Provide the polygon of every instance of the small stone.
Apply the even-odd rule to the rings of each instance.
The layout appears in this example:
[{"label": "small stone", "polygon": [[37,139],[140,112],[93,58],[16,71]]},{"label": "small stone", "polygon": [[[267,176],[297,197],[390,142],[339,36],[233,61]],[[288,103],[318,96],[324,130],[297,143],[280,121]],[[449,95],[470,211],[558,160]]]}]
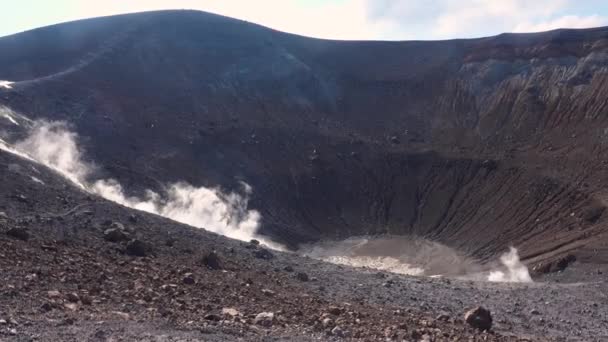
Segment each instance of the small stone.
[{"label": "small stone", "polygon": [[125,230],[125,228],[123,224],[119,222],[115,221],[110,224],[110,227],[116,229],[123,231]]},{"label": "small stone", "polygon": [[227,315],[232,317],[236,317],[236,316],[240,315],[239,311],[233,308],[223,308],[222,310],[222,314],[225,315]]},{"label": "small stone", "polygon": [[37,274],[34,273],[27,275],[25,278],[26,281],[31,282],[32,282],[38,279],[38,278]]},{"label": "small stone", "polygon": [[92,305],[92,301],[91,297],[90,297],[86,295],[82,295],[84,296],[80,296],[80,301],[81,299],[82,304],[87,305]]},{"label": "small stone", "polygon": [[274,255],[268,250],[264,248],[260,248],[255,251],[254,254],[255,257],[260,259],[269,260],[274,258]]},{"label": "small stone", "polygon": [[43,312],[47,312],[51,311],[53,307],[52,306],[50,303],[45,303],[41,305],[40,310]]},{"label": "small stone", "polygon": [[2,319],[0,319],[0,325],[7,325],[8,323],[6,320]]},{"label": "small stone", "polygon": [[116,228],[112,228],[104,231],[104,235],[103,236],[104,240],[111,242],[116,242],[127,241],[129,238],[127,234],[122,230]]},{"label": "small stone", "polygon": [[442,313],[436,317],[437,322],[438,321],[448,322],[450,318],[450,316],[448,314]]},{"label": "small stone", "polygon": [[346,337],[347,335],[345,331],[339,326],[335,326],[331,331],[331,334],[338,337]]},{"label": "small stone", "polygon": [[309,277],[306,273],[300,272],[299,271],[296,275],[296,278],[299,280],[304,282],[309,281]]},{"label": "small stone", "polygon": [[289,272],[293,272],[294,270],[292,266],[285,266],[284,269],[284,271]]},{"label": "small stone", "polygon": [[465,317],[465,321],[471,326],[480,330],[485,330],[487,331],[491,329],[492,325],[492,317],[490,311],[482,307],[477,307],[466,312]]},{"label": "small stone", "polygon": [[14,336],[18,335],[17,334],[17,330],[13,328],[14,329],[9,329],[9,335]]},{"label": "small stone", "polygon": [[146,243],[140,240],[135,239],[128,242],[126,248],[126,254],[133,256],[141,257],[145,257],[148,253],[149,248]]},{"label": "small stone", "polygon": [[257,240],[255,239],[251,239],[253,240],[250,240],[250,244],[255,246],[259,246],[260,244],[261,243]]},{"label": "small stone", "polygon": [[332,319],[330,318],[324,318],[322,321],[322,326],[326,328],[333,326],[334,323]]},{"label": "small stone", "polygon": [[191,285],[195,284],[195,282],[196,282],[193,274],[191,273],[186,273],[183,278],[182,281],[184,284]]},{"label": "small stone", "polygon": [[48,298],[55,299],[61,298],[61,294],[60,292],[56,290],[51,290],[53,291],[48,291],[47,294]]},{"label": "small stone", "polygon": [[531,315],[540,315],[540,311],[539,311],[536,309],[532,309],[530,312]]},{"label": "small stone", "polygon": [[328,312],[333,315],[337,316],[341,314],[343,310],[340,308],[335,306],[331,306],[330,308],[329,306]]},{"label": "small stone", "polygon": [[273,325],[274,321],[274,313],[270,312],[264,312],[257,314],[254,320],[254,324],[265,327],[270,327]]},{"label": "small stone", "polygon": [[30,236],[28,230],[24,228],[19,228],[15,227],[10,229],[6,232],[7,235],[12,237],[23,241],[27,241],[28,240]]},{"label": "small stone", "polygon": [[221,319],[221,317],[219,315],[215,314],[208,314],[204,316],[205,321],[206,320],[213,321],[220,321]]},{"label": "small stone", "polygon": [[127,313],[116,311],[112,311],[111,313],[120,318],[125,320],[129,320],[130,319],[130,315]]},{"label": "small stone", "polygon": [[269,289],[262,289],[262,293],[267,296],[270,296],[271,297],[275,295],[275,292]]},{"label": "small stone", "polygon": [[67,300],[73,303],[76,303],[80,301],[80,300],[79,296],[75,293],[68,293],[66,296]]},{"label": "small stone", "polygon": [[76,311],[78,309],[78,305],[74,303],[66,303],[65,305],[64,303],[64,307],[69,310],[72,311]]},{"label": "small stone", "polygon": [[220,259],[218,255],[215,251],[213,251],[208,253],[203,257],[202,261],[205,266],[209,269],[214,270],[218,270],[222,269]]}]

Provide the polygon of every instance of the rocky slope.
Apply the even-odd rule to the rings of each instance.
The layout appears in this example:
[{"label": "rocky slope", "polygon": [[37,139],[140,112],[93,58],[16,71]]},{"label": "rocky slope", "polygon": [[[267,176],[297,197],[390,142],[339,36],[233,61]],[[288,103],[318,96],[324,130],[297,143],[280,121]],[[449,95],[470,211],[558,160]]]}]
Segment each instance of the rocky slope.
[{"label": "rocky slope", "polygon": [[[583,274],[599,282],[560,284],[554,282],[570,279],[564,273],[550,283],[509,284],[404,276],[368,269],[357,269],[325,263],[293,254],[271,251],[257,244],[233,240],[109,202],[81,190],[51,170],[0,150],[0,304],[0,341],[223,341],[228,340],[267,341],[272,340],[299,341],[352,339],[365,341],[392,340],[431,341],[602,340],[608,337],[604,308],[607,304],[605,275],[595,269],[577,269],[576,280]],[[480,305],[491,309],[494,324],[490,333],[471,328],[464,321],[464,311]]]}]

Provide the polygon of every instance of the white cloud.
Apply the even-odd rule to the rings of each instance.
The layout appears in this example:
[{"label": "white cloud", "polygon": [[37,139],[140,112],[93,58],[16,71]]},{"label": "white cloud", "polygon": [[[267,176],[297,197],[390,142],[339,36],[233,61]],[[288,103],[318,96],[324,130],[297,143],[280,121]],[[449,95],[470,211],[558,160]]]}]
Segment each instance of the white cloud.
[{"label": "white cloud", "polygon": [[[402,0],[368,0],[368,15],[374,20],[381,20],[392,25],[393,31],[383,31],[384,37],[394,39],[406,38],[427,39],[461,38],[485,36],[508,32],[535,31],[544,31],[560,27],[569,28],[579,28],[601,26],[607,23],[607,17],[602,15],[602,3],[598,0],[589,0],[583,3],[572,0],[441,0],[423,2]],[[390,27],[386,25],[382,28]]]},{"label": "white cloud", "polygon": [[573,15],[567,15],[552,20],[535,23],[521,23],[515,27],[514,32],[539,32],[562,28],[586,28],[602,26],[608,24],[608,18],[597,15],[583,16],[584,17]]},{"label": "white cloud", "polygon": [[[212,12],[253,22],[279,30],[314,37],[340,39],[435,39],[475,37],[515,31],[538,31],[562,27],[587,27],[607,24],[608,13],[603,0],[534,0],[429,0],[425,1],[409,0],[323,0],[310,1],[296,0],[141,0],[136,1],[110,0],[99,2],[68,0],[57,0],[57,5],[47,14],[29,18],[31,28],[50,24],[62,21],[142,11],[169,9],[193,9]],[[10,10],[0,14],[0,32],[9,32],[8,25],[16,29],[24,28],[24,21],[11,20]],[[3,21],[14,24],[2,25]]]}]

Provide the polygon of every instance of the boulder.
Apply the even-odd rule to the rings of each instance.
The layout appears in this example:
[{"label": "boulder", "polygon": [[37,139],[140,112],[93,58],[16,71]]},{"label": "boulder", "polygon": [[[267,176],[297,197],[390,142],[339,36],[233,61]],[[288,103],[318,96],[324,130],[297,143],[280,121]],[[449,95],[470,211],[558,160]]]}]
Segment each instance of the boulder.
[{"label": "boulder", "polygon": [[274,321],[274,313],[270,312],[262,312],[258,314],[257,314],[254,320],[254,324],[265,327],[270,327],[273,325]]},{"label": "boulder", "polygon": [[257,258],[267,260],[274,258],[274,255],[268,250],[263,248],[259,248],[254,252],[254,256]]},{"label": "boulder", "polygon": [[466,322],[471,326],[480,330],[484,331],[489,331],[492,326],[492,317],[490,311],[480,306],[466,312],[464,317]]},{"label": "boulder", "polygon": [[133,256],[141,257],[145,257],[149,253],[149,249],[148,245],[144,242],[140,240],[135,239],[130,241],[129,241],[126,246],[126,254]]},{"label": "boulder", "polygon": [[23,241],[27,241],[30,237],[28,230],[24,228],[15,227],[10,229],[6,232],[7,235],[12,237]]},{"label": "boulder", "polygon": [[80,301],[80,300],[79,296],[75,293],[71,292],[73,293],[68,293],[66,296],[66,298],[69,302],[76,303]]},{"label": "boulder", "polygon": [[196,282],[193,274],[191,273],[186,273],[183,278],[182,281],[184,284],[191,285],[196,283],[194,282]]},{"label": "boulder", "polygon": [[220,260],[220,258],[216,252],[212,251],[203,256],[202,262],[208,269],[215,270],[221,270],[222,268]]},{"label": "boulder", "polygon": [[296,278],[301,281],[305,281],[303,282],[309,281],[309,277],[306,273],[300,272],[299,271],[296,275]]},{"label": "boulder", "polygon": [[223,308],[222,310],[222,314],[226,316],[228,316],[235,317],[240,315],[240,312],[237,310],[233,308]]},{"label": "boulder", "polygon": [[106,230],[105,229],[103,236],[104,240],[111,242],[116,242],[127,241],[129,238],[127,234],[124,231],[117,228],[111,228]]}]

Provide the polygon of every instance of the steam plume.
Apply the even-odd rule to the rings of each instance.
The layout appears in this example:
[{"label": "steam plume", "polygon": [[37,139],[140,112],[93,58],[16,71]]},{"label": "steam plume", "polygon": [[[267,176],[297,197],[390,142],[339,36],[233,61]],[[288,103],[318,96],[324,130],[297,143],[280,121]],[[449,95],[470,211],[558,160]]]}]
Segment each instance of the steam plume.
[{"label": "steam plume", "polygon": [[247,209],[249,196],[252,190],[249,185],[242,183],[243,193],[225,193],[217,188],[196,187],[184,182],[173,183],[166,186],[166,197],[147,189],[145,198],[131,197],[126,195],[121,185],[115,179],[104,179],[89,181],[92,176],[94,167],[83,161],[82,155],[77,145],[77,135],[69,131],[66,124],[58,122],[46,122],[38,121],[34,126],[29,136],[14,146],[16,150],[55,170],[83,189],[125,206],[152,213],[236,239],[247,241],[254,238],[258,239],[274,248],[279,248],[279,245],[258,237],[257,232],[260,224],[261,216],[257,211]]},{"label": "steam plume", "polygon": [[500,261],[507,270],[497,270],[491,271],[488,277],[488,281],[499,282],[532,282],[532,279],[527,268],[520,260],[517,249],[511,246],[509,251],[501,256]]}]

